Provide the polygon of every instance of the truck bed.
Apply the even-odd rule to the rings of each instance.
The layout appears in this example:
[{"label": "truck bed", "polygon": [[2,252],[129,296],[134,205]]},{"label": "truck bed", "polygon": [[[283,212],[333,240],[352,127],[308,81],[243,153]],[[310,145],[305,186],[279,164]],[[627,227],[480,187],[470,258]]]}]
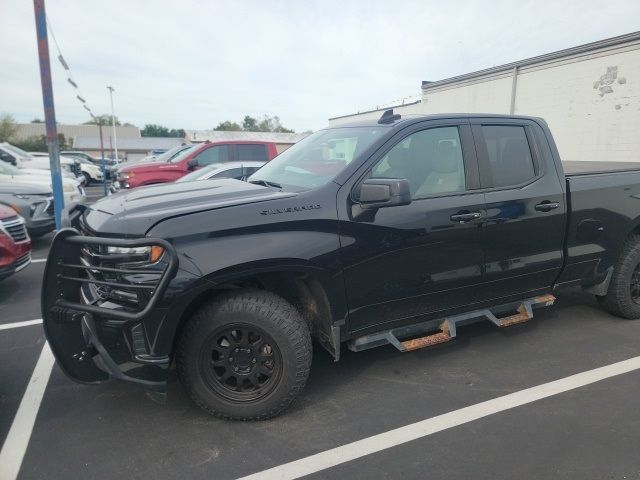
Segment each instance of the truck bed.
[{"label": "truck bed", "polygon": [[566,176],[589,175],[587,174],[603,173],[621,171],[635,171],[640,170],[640,162],[617,162],[595,161],[562,161],[562,165]]},{"label": "truck bed", "polygon": [[[567,164],[578,163],[577,170],[570,170],[566,175],[567,194],[569,201],[565,268],[560,278],[560,283],[581,279],[592,279],[594,284],[604,279],[615,262],[625,240],[631,231],[637,227],[636,220],[640,214],[640,162],[623,162],[563,162],[563,167],[568,168]],[[586,168],[585,164],[594,164],[592,168]]]}]

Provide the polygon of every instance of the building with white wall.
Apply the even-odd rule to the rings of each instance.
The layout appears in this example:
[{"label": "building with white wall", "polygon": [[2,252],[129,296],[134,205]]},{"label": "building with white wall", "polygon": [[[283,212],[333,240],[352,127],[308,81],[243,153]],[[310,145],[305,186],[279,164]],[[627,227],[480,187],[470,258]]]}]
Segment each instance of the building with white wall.
[{"label": "building with white wall", "polygon": [[[434,82],[422,82],[422,100],[416,107],[420,114],[443,113],[497,113],[538,116],[547,121],[553,133],[563,160],[614,161],[640,161],[640,31],[612,38]],[[368,118],[365,114],[350,115],[349,121]],[[339,124],[333,118],[329,124]],[[368,113],[378,115],[382,112]]]}]

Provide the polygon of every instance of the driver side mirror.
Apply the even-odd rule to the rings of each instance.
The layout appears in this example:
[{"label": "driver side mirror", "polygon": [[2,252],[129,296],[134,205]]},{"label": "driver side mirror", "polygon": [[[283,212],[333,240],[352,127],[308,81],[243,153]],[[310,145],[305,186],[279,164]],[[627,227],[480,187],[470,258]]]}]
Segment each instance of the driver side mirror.
[{"label": "driver side mirror", "polygon": [[360,206],[365,209],[381,208],[395,206],[407,205],[411,203],[410,183],[405,179],[393,179],[371,178],[364,181],[361,185],[359,199]]}]

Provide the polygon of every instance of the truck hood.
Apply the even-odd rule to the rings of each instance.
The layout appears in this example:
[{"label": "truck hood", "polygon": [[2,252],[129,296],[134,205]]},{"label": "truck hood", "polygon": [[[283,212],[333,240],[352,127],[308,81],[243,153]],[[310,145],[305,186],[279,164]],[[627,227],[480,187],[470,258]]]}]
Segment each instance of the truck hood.
[{"label": "truck hood", "polygon": [[52,190],[47,186],[42,184],[32,183],[28,183],[20,184],[13,182],[4,182],[0,181],[0,194],[4,194],[11,193],[9,194],[30,195],[52,195]]},{"label": "truck hood", "polygon": [[142,162],[126,166],[122,166],[118,168],[118,172],[125,173],[133,172],[138,173],[143,173],[148,171],[169,170],[180,170],[181,166],[177,163],[173,163],[156,161],[149,161],[147,162]]},{"label": "truck hood", "polygon": [[124,191],[104,198],[87,207],[84,216],[85,224],[92,230],[100,234],[117,234],[123,236],[142,236],[156,223],[171,217],[245,204],[298,196],[292,192],[283,192],[270,188],[252,184],[238,180],[221,178],[213,180],[162,184],[136,188],[130,191]]}]

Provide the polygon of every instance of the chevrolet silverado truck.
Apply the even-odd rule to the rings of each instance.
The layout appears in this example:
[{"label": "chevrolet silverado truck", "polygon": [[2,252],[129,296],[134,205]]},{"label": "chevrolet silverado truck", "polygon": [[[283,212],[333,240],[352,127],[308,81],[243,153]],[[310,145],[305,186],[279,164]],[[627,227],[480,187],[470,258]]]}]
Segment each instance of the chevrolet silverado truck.
[{"label": "chevrolet silverado truck", "polygon": [[433,115],[402,118],[389,110],[378,120],[331,127],[310,135],[262,167],[245,182],[229,179],[150,186],[113,195],[88,206],[76,207],[65,216],[67,227],[58,232],[49,251],[42,293],[42,311],[46,336],[61,368],[73,379],[90,385],[114,377],[163,392],[171,365],[194,402],[211,414],[230,419],[263,419],[282,413],[302,391],[310,371],[313,339],[338,361],[344,344],[353,352],[388,344],[403,352],[451,341],[471,322],[487,321],[502,329],[530,320],[535,308],[553,304],[557,288],[576,286],[595,294],[605,310],[625,319],[640,318],[640,171],[631,164],[621,172],[565,171],[547,124],[540,118],[490,115]]}]

